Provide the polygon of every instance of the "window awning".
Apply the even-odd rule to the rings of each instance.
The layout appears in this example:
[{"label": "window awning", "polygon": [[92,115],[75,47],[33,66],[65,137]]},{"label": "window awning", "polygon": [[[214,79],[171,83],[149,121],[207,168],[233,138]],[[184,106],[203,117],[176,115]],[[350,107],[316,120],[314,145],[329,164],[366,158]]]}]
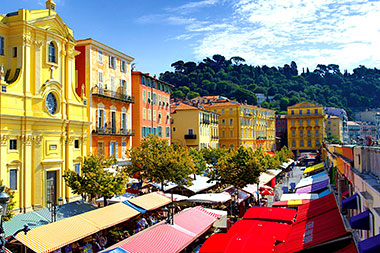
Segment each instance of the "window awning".
[{"label": "window awning", "polygon": [[347,232],[344,225],[338,209],[336,208],[329,211],[311,218],[298,222],[294,223],[290,232],[284,243],[281,243],[275,247],[275,252],[294,252],[309,248],[332,240],[343,236],[347,234]]},{"label": "window awning", "polygon": [[319,163],[317,164],[307,168],[304,170],[304,174],[319,170],[323,168],[324,166],[324,164],[323,163]]},{"label": "window awning", "polygon": [[356,229],[370,230],[370,222],[371,214],[370,210],[367,210],[357,215],[350,218],[350,220],[351,228]]},{"label": "window awning", "polygon": [[296,191],[296,193],[309,193],[318,191],[328,187],[329,181],[329,179],[328,179],[321,181],[310,184],[310,185],[299,188]]},{"label": "window awning", "polygon": [[380,252],[380,234],[377,235],[362,241],[358,242],[358,248],[360,253],[365,253]]},{"label": "window awning", "polygon": [[349,209],[358,209],[359,195],[357,194],[355,194],[343,200],[342,201],[342,208]]},{"label": "window awning", "polygon": [[112,205],[101,208],[78,215],[52,223],[30,230],[27,234],[19,233],[16,237],[16,239],[35,252],[50,252],[95,233],[101,230],[123,222],[139,214],[137,211],[122,203],[117,203]]},{"label": "window awning", "polygon": [[244,220],[248,219],[257,220],[268,220],[286,222],[293,222],[297,212],[295,209],[280,208],[272,207],[251,207],[251,208],[247,210],[243,217]]},{"label": "window awning", "polygon": [[166,205],[170,203],[171,202],[170,198],[167,197],[163,194],[161,194],[157,192],[152,192],[129,200],[129,202],[148,211],[153,210]]}]

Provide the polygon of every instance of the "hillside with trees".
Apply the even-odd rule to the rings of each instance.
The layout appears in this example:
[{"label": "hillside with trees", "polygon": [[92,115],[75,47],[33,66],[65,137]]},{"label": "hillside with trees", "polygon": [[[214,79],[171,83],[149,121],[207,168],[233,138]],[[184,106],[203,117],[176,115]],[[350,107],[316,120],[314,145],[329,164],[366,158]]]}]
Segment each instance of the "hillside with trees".
[{"label": "hillside with trees", "polygon": [[255,66],[245,64],[245,60],[238,56],[227,59],[221,55],[215,55],[211,58],[206,58],[201,62],[184,62],[180,60],[172,64],[174,71],[167,71],[160,75],[160,79],[174,85],[172,97],[192,99],[197,96],[220,95],[242,102],[246,102],[253,105],[257,105],[257,98],[255,93],[263,93],[266,97],[273,96],[272,104],[268,100],[262,103],[261,106],[282,112],[286,111],[287,106],[293,105],[304,100],[316,102],[324,106],[344,108],[352,119],[352,112],[359,109],[380,107],[380,70],[376,68],[371,69],[364,66],[360,66],[354,69],[351,74],[346,71],[342,73],[338,65],[334,64],[324,65],[320,64],[313,70],[305,69],[299,70],[294,61],[281,67]]}]

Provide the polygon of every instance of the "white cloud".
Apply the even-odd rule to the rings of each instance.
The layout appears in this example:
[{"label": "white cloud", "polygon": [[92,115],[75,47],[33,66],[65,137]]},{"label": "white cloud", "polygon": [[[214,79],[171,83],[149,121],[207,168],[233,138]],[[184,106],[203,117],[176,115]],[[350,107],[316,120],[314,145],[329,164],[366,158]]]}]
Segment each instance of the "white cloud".
[{"label": "white cloud", "polygon": [[215,5],[216,3],[220,1],[221,0],[204,0],[200,1],[196,1],[187,3],[177,7],[171,8],[167,8],[168,11],[176,12],[187,13],[195,11],[198,9],[203,7]]},{"label": "white cloud", "polygon": [[195,56],[200,59],[217,53],[229,57],[238,55],[246,59],[248,63],[259,65],[263,64],[276,66],[288,63],[292,60],[296,61],[299,66],[308,66],[314,68],[318,63],[325,64],[334,63],[338,64],[343,68],[351,69],[360,65],[366,65],[373,67],[380,64],[378,45],[380,40],[380,23],[377,19],[380,15],[380,6],[379,1],[363,1],[309,0],[308,1],[294,0],[281,1],[277,0],[239,0],[233,6],[234,12],[228,25],[222,24],[210,24],[209,27],[221,27],[205,34],[194,49]]}]

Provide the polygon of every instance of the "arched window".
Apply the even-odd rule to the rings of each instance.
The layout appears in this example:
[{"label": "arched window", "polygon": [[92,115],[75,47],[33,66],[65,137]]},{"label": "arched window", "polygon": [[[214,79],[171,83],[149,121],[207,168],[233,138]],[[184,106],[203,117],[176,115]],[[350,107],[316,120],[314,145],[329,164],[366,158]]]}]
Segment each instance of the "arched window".
[{"label": "arched window", "polygon": [[56,62],[56,48],[53,42],[50,42],[49,47],[48,61],[51,62],[57,63]]}]

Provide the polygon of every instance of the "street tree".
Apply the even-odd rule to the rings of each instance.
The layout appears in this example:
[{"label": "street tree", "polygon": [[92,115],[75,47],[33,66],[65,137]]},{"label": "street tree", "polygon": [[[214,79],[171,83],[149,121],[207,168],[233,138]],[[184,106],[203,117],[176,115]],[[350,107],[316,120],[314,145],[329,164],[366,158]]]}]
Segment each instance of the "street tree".
[{"label": "street tree", "polygon": [[104,197],[104,205],[107,205],[106,199],[116,195],[121,195],[124,191],[127,178],[121,169],[117,169],[116,172],[110,172],[104,169],[115,163],[115,159],[113,157],[109,158],[105,158],[96,156],[87,156],[84,160],[80,175],[72,170],[66,171],[63,177],[64,177],[66,185],[71,188],[72,192],[75,194],[79,194],[83,197],[87,194],[89,202],[91,201],[96,197]]},{"label": "street tree", "polygon": [[142,141],[140,146],[132,149],[130,153],[131,163],[124,168],[129,175],[139,175],[140,179],[161,184],[162,188],[166,182],[172,182],[181,185],[188,185],[191,181],[190,175],[195,173],[195,165],[188,149],[180,146],[169,145],[167,141],[160,139],[155,135],[150,135]]}]

